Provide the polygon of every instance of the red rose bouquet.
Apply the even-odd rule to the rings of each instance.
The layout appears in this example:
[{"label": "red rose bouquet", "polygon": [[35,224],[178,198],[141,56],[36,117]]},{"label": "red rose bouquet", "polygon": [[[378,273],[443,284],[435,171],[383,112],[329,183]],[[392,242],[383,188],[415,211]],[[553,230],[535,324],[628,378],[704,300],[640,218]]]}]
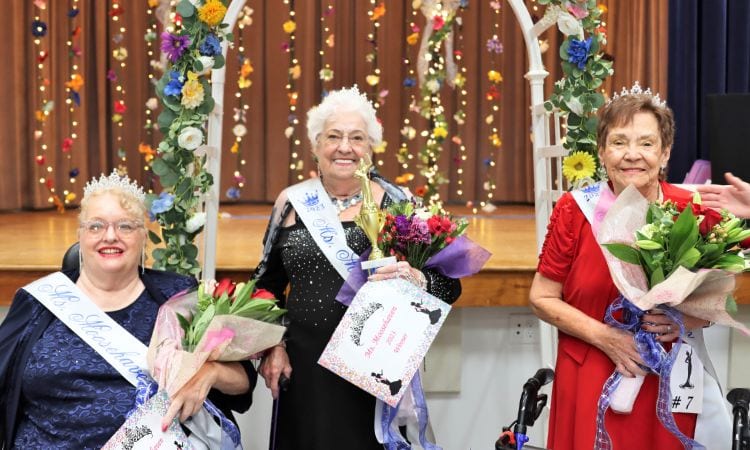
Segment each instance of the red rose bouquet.
[{"label": "red rose bouquet", "polygon": [[411,202],[406,201],[392,204],[386,211],[385,223],[378,240],[378,245],[385,256],[396,256],[399,261],[407,261],[412,267],[419,268],[424,267],[429,258],[436,254],[465,233],[468,223],[465,219],[457,219],[436,207],[431,208],[417,207]]}]

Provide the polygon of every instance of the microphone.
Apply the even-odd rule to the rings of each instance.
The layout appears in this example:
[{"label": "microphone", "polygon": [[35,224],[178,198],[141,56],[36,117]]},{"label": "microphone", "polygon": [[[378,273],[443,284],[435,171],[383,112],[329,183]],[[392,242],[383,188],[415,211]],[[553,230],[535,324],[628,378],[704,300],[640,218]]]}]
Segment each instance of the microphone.
[{"label": "microphone", "polygon": [[542,368],[537,371],[533,377],[529,378],[523,387],[522,395],[520,401],[517,421],[513,431],[516,437],[517,450],[521,450],[523,446],[529,439],[526,434],[528,426],[532,426],[546,404],[547,400],[547,395],[538,396],[538,390],[543,386],[551,382],[554,377],[554,370],[547,368]]},{"label": "microphone", "polygon": [[742,408],[746,413],[750,408],[750,390],[743,388],[735,388],[730,391],[727,395],[727,400],[732,404],[733,408]]},{"label": "microphone", "polygon": [[746,450],[750,449],[750,431],[748,428],[748,412],[750,408],[750,390],[743,388],[734,388],[727,395],[727,400],[733,405],[733,423],[732,450]]}]

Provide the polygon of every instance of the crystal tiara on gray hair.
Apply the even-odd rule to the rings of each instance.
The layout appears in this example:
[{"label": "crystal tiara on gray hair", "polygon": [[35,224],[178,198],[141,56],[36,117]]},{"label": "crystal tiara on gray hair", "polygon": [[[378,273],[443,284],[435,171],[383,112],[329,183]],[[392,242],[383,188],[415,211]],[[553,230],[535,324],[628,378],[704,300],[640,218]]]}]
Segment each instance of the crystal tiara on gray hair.
[{"label": "crystal tiara on gray hair", "polygon": [[111,189],[114,189],[122,191],[132,195],[141,202],[145,201],[145,193],[135,180],[131,181],[127,175],[120,175],[115,168],[109,176],[102,175],[98,180],[94,178],[86,184],[83,191],[85,197],[98,191],[103,191]]},{"label": "crystal tiara on gray hair", "polygon": [[652,105],[656,107],[662,108],[666,107],[666,102],[661,99],[659,93],[653,94],[650,88],[643,90],[640,85],[638,81],[635,81],[634,84],[630,90],[627,90],[624,86],[620,93],[615,93],[614,96],[606,103],[608,104],[619,98],[631,95],[643,95],[650,96]]}]

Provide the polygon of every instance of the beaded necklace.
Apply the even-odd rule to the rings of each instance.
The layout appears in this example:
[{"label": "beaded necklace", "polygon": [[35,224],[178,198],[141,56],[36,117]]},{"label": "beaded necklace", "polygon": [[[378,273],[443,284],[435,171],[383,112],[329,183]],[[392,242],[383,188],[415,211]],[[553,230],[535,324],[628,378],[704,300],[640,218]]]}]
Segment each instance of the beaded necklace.
[{"label": "beaded necklace", "polygon": [[340,199],[330,195],[331,200],[334,204],[337,209],[341,212],[359,203],[362,199],[362,195],[361,191],[353,195],[344,199]]}]

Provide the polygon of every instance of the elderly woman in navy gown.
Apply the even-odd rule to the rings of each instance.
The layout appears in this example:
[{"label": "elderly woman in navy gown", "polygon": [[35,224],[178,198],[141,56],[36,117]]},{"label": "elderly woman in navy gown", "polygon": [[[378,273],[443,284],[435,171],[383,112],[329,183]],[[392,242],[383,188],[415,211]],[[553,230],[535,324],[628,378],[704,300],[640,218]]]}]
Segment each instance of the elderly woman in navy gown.
[{"label": "elderly woman in navy gown", "polygon": [[[59,316],[24,289],[19,289],[15,295],[7,317],[0,327],[0,448],[100,449],[125,421],[126,415],[135,405],[136,389],[92,347],[60,320]],[[196,280],[186,276],[142,268],[146,240],[144,192],[136,183],[114,172],[108,177],[103,176],[85,186],[79,219],[80,268],[64,272],[63,279],[77,287],[98,308],[143,344],[148,346],[159,306],[176,293],[196,286]],[[230,419],[232,410],[243,412],[250,407],[251,397],[247,394],[257,379],[250,364],[209,362],[174,396],[170,409],[163,420],[168,424],[174,416],[184,421],[199,410],[207,394]]]},{"label": "elderly woman in navy gown", "polygon": [[[259,286],[269,290],[282,299],[289,284],[289,293],[284,302],[290,320],[286,344],[275,347],[264,356],[259,372],[279,403],[274,444],[277,449],[382,449],[373,431],[375,397],[317,364],[318,359],[345,311],[345,306],[335,300],[347,273],[347,264],[356,263],[356,257],[370,247],[369,241],[353,220],[361,207],[361,182],[355,175],[360,159],[371,155],[373,147],[381,142],[382,130],[372,106],[356,88],[333,91],[316,107],[308,113],[307,129],[320,177],[287,188],[278,197],[264,242],[264,257],[255,274]],[[402,276],[447,302],[453,302],[460,295],[460,283],[430,270],[417,270],[404,261],[378,269],[371,279],[377,280]],[[371,172],[370,184],[374,199],[382,208],[406,197],[400,189]],[[332,214],[330,224],[340,230],[341,242],[334,245],[335,251],[322,250],[316,239],[316,225],[321,214]],[[279,379],[282,374],[290,380],[287,390],[279,395]],[[342,264],[340,255],[349,255]]]}]

